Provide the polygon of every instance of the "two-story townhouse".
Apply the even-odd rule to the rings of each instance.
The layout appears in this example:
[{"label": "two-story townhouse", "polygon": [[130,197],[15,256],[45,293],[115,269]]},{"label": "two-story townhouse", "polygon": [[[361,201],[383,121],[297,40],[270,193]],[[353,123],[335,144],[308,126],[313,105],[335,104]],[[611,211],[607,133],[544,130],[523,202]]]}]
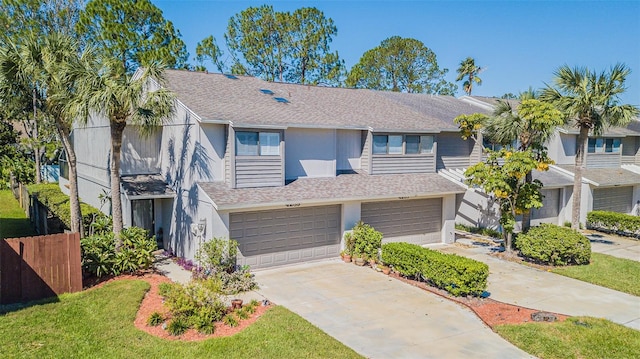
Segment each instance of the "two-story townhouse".
[{"label": "two-story townhouse", "polygon": [[[386,241],[400,240],[418,243],[453,242],[457,197],[466,191],[463,186],[437,173],[438,169],[469,166],[479,154],[476,146],[460,140],[451,121],[458,115],[477,111],[457,99],[423,96],[434,102],[422,110],[387,93],[372,91],[270,83],[250,77],[168,70],[166,86],[177,94],[175,117],[149,137],[140,137],[135,127],[127,127],[122,149],[123,200],[125,224],[142,226],[163,237],[163,244],[181,256],[193,258],[200,241],[215,237],[230,237],[240,242],[240,263],[259,268],[335,256],[340,252],[342,236],[361,219],[384,233]],[[96,118],[86,126],[74,129],[74,140],[82,167],[79,180],[81,198],[99,207],[98,193],[108,189],[108,128],[104,119]],[[411,101],[417,105],[422,96]]]},{"label": "two-story townhouse", "polygon": [[[640,215],[640,120],[636,119],[624,128],[609,128],[600,136],[590,135],[585,153],[585,162],[582,174],[581,222],[585,222],[587,213],[593,210],[601,210]],[[567,126],[559,129],[549,143],[549,153],[555,160],[558,168],[573,178],[577,145],[578,129]]]}]

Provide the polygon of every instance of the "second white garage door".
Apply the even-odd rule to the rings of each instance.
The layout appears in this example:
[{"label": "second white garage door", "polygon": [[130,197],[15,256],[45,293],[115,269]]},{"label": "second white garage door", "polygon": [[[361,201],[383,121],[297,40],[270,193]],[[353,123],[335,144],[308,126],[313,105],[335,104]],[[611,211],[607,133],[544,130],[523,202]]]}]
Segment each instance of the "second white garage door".
[{"label": "second white garage door", "polygon": [[384,242],[395,241],[404,241],[418,244],[435,243],[441,241],[442,216],[442,198],[435,198],[433,199],[421,199],[363,203],[361,207],[361,218],[363,222],[369,224],[384,234]]},{"label": "second white garage door", "polygon": [[626,186],[624,187],[616,187],[596,189],[593,192],[593,210],[612,211],[622,213],[630,213],[632,209],[633,190],[633,186]]},{"label": "second white garage door", "polygon": [[235,213],[230,213],[230,237],[238,242],[241,255],[238,263],[248,265],[252,268],[262,268],[338,256],[340,248],[341,231],[340,225],[341,209],[340,205],[327,206]]}]

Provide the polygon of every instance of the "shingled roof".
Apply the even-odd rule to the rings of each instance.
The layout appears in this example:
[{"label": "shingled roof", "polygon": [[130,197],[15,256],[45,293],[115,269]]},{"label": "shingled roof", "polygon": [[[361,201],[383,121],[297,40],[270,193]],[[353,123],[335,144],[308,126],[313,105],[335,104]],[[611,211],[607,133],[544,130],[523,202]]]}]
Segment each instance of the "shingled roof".
[{"label": "shingled roof", "polygon": [[[584,168],[582,172],[583,178],[590,180],[600,187],[638,185],[640,182],[640,174],[621,168]],[[571,165],[556,165],[556,166],[572,173],[575,173],[575,166]]]},{"label": "shingled roof", "polygon": [[[175,70],[166,70],[165,75],[168,88],[176,93],[179,100],[199,117],[203,121],[218,121],[231,124],[236,127],[266,126],[371,129],[375,131],[395,131],[438,132],[442,129],[452,127],[451,116],[457,113],[458,106],[467,110],[467,104],[452,97],[422,95],[420,99],[428,100],[434,105],[442,103],[430,111],[395,100],[394,96],[384,92],[362,89],[350,89],[267,82],[253,77],[243,76],[232,76]],[[445,104],[453,107],[447,111],[442,111]],[[276,98],[285,99],[287,103],[275,101]]]},{"label": "shingled roof", "polygon": [[458,116],[464,114],[482,113],[490,115],[491,111],[476,106],[451,96],[440,96],[425,94],[404,93],[392,92],[378,92],[378,94],[397,103],[410,108],[428,117],[439,119],[447,124],[449,128],[442,128],[442,130],[454,131],[458,132],[459,128],[454,124],[453,120]]},{"label": "shingled roof", "polygon": [[317,204],[351,200],[365,200],[411,198],[433,196],[441,196],[445,194],[464,193],[465,188],[437,174],[402,174],[380,175],[354,174],[344,174],[336,177],[326,178],[300,178],[285,186],[273,187],[230,189],[224,182],[215,182],[197,183],[213,201],[218,210],[228,210],[280,205],[307,203]]}]

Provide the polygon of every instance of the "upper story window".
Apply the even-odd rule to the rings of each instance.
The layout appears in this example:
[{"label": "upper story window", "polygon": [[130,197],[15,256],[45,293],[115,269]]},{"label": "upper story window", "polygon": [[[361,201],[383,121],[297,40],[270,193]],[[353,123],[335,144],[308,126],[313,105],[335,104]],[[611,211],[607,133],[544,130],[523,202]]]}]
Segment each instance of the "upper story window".
[{"label": "upper story window", "polygon": [[588,143],[588,153],[620,153],[621,140],[618,138],[589,138]]},{"label": "upper story window", "polygon": [[433,152],[434,137],[429,135],[373,135],[373,154],[428,154]]},{"label": "upper story window", "polygon": [[277,156],[281,153],[279,149],[280,143],[280,133],[276,132],[260,132],[238,131],[236,134],[236,155],[241,156]]}]

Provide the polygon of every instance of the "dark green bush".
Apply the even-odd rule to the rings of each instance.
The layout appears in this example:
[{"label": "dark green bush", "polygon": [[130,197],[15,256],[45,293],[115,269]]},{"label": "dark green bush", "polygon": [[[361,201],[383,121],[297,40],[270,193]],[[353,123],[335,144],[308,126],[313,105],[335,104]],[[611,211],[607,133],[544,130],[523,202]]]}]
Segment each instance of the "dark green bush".
[{"label": "dark green bush", "polygon": [[587,214],[587,228],[599,230],[603,230],[609,232],[614,232],[618,234],[640,238],[640,216],[635,216],[621,213],[605,211],[592,211]]},{"label": "dark green bush", "polygon": [[222,320],[225,314],[227,309],[219,293],[221,286],[216,278],[204,280],[192,280],[188,285],[182,285],[177,283],[163,284],[159,287],[159,294],[164,297],[165,304],[173,317],[185,318],[188,322],[188,327],[192,326],[200,332],[209,334],[215,331],[214,322]]},{"label": "dark green bush", "polygon": [[201,268],[207,275],[211,275],[222,272],[230,272],[235,269],[237,252],[238,252],[238,243],[234,240],[222,238],[214,238],[201,244],[197,252],[195,257]]},{"label": "dark green bush", "polygon": [[[44,205],[57,217],[63,222],[68,230],[71,226],[71,214],[70,210],[69,197],[62,192],[56,182],[51,184],[36,184],[28,186],[29,193],[34,196]],[[82,222],[85,234],[91,233],[91,225],[97,218],[108,217],[93,206],[83,203],[81,203]]]},{"label": "dark green bush", "polygon": [[591,248],[589,240],[584,236],[575,230],[550,224],[543,224],[539,226],[530,228],[528,232],[523,234],[518,235],[515,241],[515,246],[520,252],[522,256],[541,263],[552,265],[574,265],[589,264],[591,255]]},{"label": "dark green bush", "polygon": [[174,317],[169,323],[167,327],[167,331],[172,335],[174,336],[178,336],[185,333],[190,326],[187,319],[179,316],[178,317]]},{"label": "dark green bush", "polygon": [[470,233],[477,234],[494,238],[500,238],[502,237],[501,233],[496,230],[490,228],[480,227],[474,227],[468,226],[458,223],[455,224],[455,229],[468,232]]},{"label": "dark green bush", "polygon": [[98,234],[81,239],[82,265],[85,272],[100,277],[104,275],[118,275],[122,273],[133,273],[150,267],[154,259],[153,251],[157,250],[157,244],[154,237],[149,238],[146,230],[136,227],[131,227],[122,229],[120,236],[123,245],[117,253],[115,249],[115,235],[111,232]]},{"label": "dark green bush", "polygon": [[481,295],[486,289],[489,272],[488,266],[482,262],[452,254],[446,254],[435,251],[414,244],[402,243],[387,243],[382,246],[382,261],[386,264],[392,266],[395,271],[406,277],[424,280],[439,288],[443,289],[456,296],[467,295]]},{"label": "dark green bush", "polygon": [[154,311],[149,317],[147,320],[147,324],[150,326],[157,326],[161,324],[164,320],[163,315],[156,311]]},{"label": "dark green bush", "polygon": [[357,257],[362,257],[366,259],[378,259],[378,252],[381,247],[381,243],[383,237],[382,233],[376,230],[371,226],[360,221],[353,228],[351,234],[353,241],[353,255]]}]

